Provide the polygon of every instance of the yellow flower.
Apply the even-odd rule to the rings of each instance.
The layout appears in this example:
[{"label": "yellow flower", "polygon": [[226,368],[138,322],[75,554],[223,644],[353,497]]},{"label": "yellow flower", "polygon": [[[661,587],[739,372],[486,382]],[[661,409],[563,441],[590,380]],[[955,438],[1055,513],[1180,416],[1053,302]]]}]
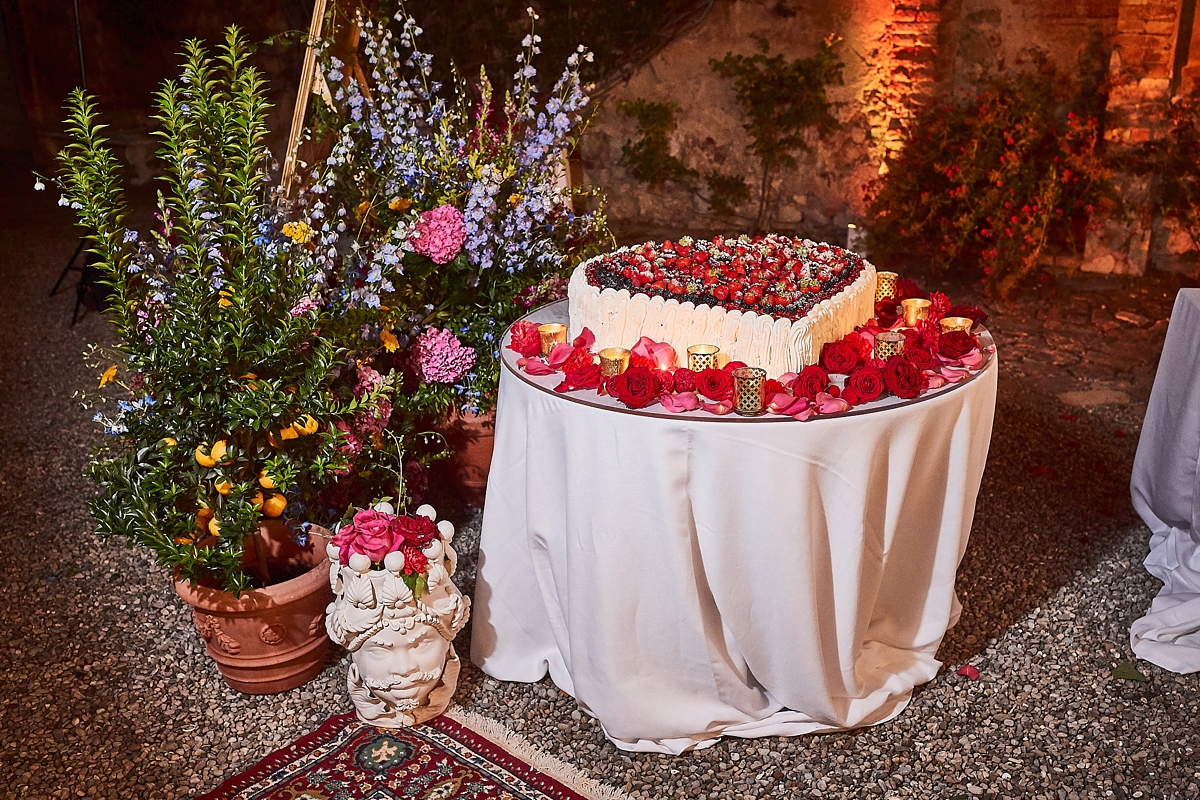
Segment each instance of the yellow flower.
[{"label": "yellow flower", "polygon": [[113,365],[104,371],[100,379],[99,386],[103,387],[109,383],[114,381],[118,370],[117,366]]},{"label": "yellow flower", "polygon": [[390,210],[402,212],[408,210],[412,204],[410,199],[397,196],[390,201],[388,206]]},{"label": "yellow flower", "polygon": [[381,341],[389,353],[394,352],[398,349],[399,345],[397,338],[389,331],[383,330],[380,334]]},{"label": "yellow flower", "polygon": [[221,290],[220,293],[219,305],[222,307],[228,307],[232,305],[232,301],[228,298],[232,297],[232,293],[227,290]]},{"label": "yellow flower", "polygon": [[521,195],[514,193],[509,196],[508,201],[510,206],[514,207],[518,205],[521,201],[523,199]]},{"label": "yellow flower", "polygon": [[363,200],[356,208],[356,213],[359,218],[365,217],[371,208],[371,204],[369,200]]},{"label": "yellow flower", "polygon": [[312,238],[313,230],[304,221],[293,221],[285,224],[282,229],[283,234],[298,244],[302,244],[306,243]]}]

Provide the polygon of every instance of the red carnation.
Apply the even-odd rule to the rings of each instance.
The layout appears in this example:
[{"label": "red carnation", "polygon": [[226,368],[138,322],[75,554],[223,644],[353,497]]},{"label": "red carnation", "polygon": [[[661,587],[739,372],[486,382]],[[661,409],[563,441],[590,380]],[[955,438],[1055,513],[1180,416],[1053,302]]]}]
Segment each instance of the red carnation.
[{"label": "red carnation", "polygon": [[525,321],[517,321],[512,327],[509,348],[524,357],[535,357],[541,354],[541,342],[537,324]]},{"label": "red carnation", "polygon": [[636,353],[631,353],[629,364],[630,367],[640,367],[649,370],[653,370],[658,366],[653,358]]},{"label": "red carnation", "polygon": [[782,393],[786,393],[787,389],[782,383],[775,379],[766,379],[763,384],[763,389],[764,397],[769,398],[775,394]]},{"label": "red carnation", "polygon": [[886,363],[883,374],[883,380],[887,389],[895,395],[903,399],[909,399],[917,397],[923,389],[924,383],[924,378],[920,371],[903,355],[897,355],[889,358]]},{"label": "red carnation", "polygon": [[695,391],[696,387],[696,373],[686,368],[680,368],[675,371],[673,378],[673,390],[676,392],[684,392]]},{"label": "red carnation", "polygon": [[731,397],[733,388],[733,379],[729,374],[721,370],[710,368],[699,372],[696,377],[696,387],[699,392],[714,401],[722,401],[727,400]]},{"label": "red carnation", "polygon": [[919,370],[932,370],[938,368],[940,365],[933,353],[927,349],[922,347],[914,347],[912,348],[906,348],[905,355],[912,364]]},{"label": "red carnation", "polygon": [[556,393],[584,389],[595,389],[599,387],[602,380],[599,364],[589,363],[574,369],[565,370],[564,379],[555,389]]},{"label": "red carnation", "polygon": [[403,553],[405,560],[405,564],[403,570],[404,574],[424,574],[428,567],[428,560],[421,550],[416,547],[406,543],[399,551]]},{"label": "red carnation", "polygon": [[881,370],[871,365],[865,365],[849,375],[846,381],[846,391],[854,393],[860,402],[869,402],[878,398],[886,388]]},{"label": "red carnation", "polygon": [[912,280],[908,278],[900,278],[897,281],[894,299],[897,303],[905,299],[916,298],[927,299],[926,293]]},{"label": "red carnation", "polygon": [[952,305],[945,315],[949,317],[962,317],[972,319],[975,327],[982,325],[988,320],[988,314],[976,306],[964,305]]},{"label": "red carnation", "polygon": [[865,336],[859,333],[855,333],[848,336],[844,339],[854,348],[860,362],[864,362],[870,359],[873,354],[874,342],[873,337]]},{"label": "red carnation", "polygon": [[594,364],[595,358],[593,354],[585,348],[579,347],[575,347],[559,368],[565,373],[577,372],[586,367]]},{"label": "red carnation", "polygon": [[671,393],[673,389],[673,379],[672,375],[669,371],[660,369],[654,369],[651,373],[656,383],[658,396],[660,396],[665,393]]},{"label": "red carnation", "polygon": [[938,349],[941,355],[949,359],[958,359],[968,354],[978,346],[974,336],[966,331],[951,331],[941,334],[938,343]]},{"label": "red carnation", "polygon": [[792,382],[791,387],[793,395],[797,397],[805,397],[813,401],[817,394],[825,391],[829,384],[828,374],[820,367],[813,364],[804,368]]},{"label": "red carnation", "polygon": [[945,293],[934,291],[928,296],[931,302],[931,316],[940,319],[946,316],[951,306],[950,300]]},{"label": "red carnation", "polygon": [[612,379],[607,386],[609,393],[630,408],[639,409],[650,405],[658,399],[660,392],[652,370],[639,366],[631,366],[626,371]]},{"label": "red carnation", "polygon": [[826,344],[823,348],[821,358],[822,365],[827,372],[833,374],[849,374],[858,365],[859,357],[857,352],[850,342],[844,339]]}]

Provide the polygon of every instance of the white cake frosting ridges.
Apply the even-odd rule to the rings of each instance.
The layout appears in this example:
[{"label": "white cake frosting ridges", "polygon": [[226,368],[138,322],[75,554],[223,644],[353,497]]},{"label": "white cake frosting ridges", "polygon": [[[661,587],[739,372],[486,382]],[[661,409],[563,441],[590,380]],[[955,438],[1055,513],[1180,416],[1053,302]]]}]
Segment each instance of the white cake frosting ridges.
[{"label": "white cake frosting ridges", "polygon": [[586,326],[596,335],[596,348],[615,347],[631,348],[642,336],[669,343],[675,350],[682,365],[686,365],[686,350],[690,345],[707,344],[719,347],[724,361],[736,360],[765,369],[772,378],[817,362],[824,346],[841,338],[874,316],[876,269],[866,260],[858,277],[842,291],[815,305],[809,313],[798,320],[684,302],[625,290],[592,286],[585,275],[590,261],[575,268],[568,285],[570,337],[575,338]]}]

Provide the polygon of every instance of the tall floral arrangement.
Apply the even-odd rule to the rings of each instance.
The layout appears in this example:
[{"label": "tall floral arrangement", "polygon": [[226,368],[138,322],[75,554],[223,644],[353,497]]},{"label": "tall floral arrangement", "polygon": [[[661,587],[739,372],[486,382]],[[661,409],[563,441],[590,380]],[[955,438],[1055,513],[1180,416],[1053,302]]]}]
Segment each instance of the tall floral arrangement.
[{"label": "tall floral arrangement", "polygon": [[377,439],[372,449],[354,448],[364,426],[384,424],[390,411],[384,379],[365,386],[348,385],[346,353],[331,336],[324,258],[307,223],[286,220],[270,187],[271,156],[265,145],[265,85],[259,73],[247,63],[252,50],[235,27],[214,56],[197,41],[187,42],[182,76],[166,83],[156,97],[163,181],[157,212],[161,227],[146,238],[127,228],[117,160],[102,133],[94,100],[77,90],[68,101],[70,144],[60,153],[62,204],[75,208],[112,293],[110,317],[120,341],[114,351],[96,351],[101,386],[110,395],[95,413],[108,435],[89,468],[98,490],[89,503],[100,535],[118,535],[153,550],[161,564],[186,577],[237,591],[250,587],[251,577],[242,571],[243,550],[263,518],[283,518],[299,529],[306,521],[339,519],[349,502],[330,508],[327,490],[340,474],[377,474],[379,486],[401,482],[400,441]]},{"label": "tall floral arrangement", "polygon": [[512,87],[500,101],[484,69],[474,88],[458,77],[448,88],[432,80],[432,57],[417,46],[421,28],[403,9],[395,16],[396,32],[385,21],[363,20],[362,62],[369,65],[370,80],[363,80],[343,62],[326,51],[323,78],[331,87],[331,105],[317,129],[333,137],[331,154],[311,171],[303,202],[329,270],[337,274],[342,327],[358,335],[357,351],[405,375],[407,408],[441,413],[455,406],[471,411],[485,410],[493,403],[498,375],[498,343],[504,328],[535,305],[565,296],[567,270],[611,242],[598,200],[594,211],[576,212],[578,193],[567,189],[564,162],[583,127],[589,99],[579,77],[580,64],[593,56],[582,47],[568,58],[566,68],[545,98],[535,84],[540,37],[532,27],[518,56]]}]

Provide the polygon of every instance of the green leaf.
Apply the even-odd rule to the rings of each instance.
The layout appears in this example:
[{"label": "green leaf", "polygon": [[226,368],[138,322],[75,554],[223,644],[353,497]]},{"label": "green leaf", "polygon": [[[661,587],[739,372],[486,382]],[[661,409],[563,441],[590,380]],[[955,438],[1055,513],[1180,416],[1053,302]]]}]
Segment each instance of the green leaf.
[{"label": "green leaf", "polygon": [[1113,669],[1111,673],[1113,678],[1124,680],[1142,682],[1148,682],[1149,678],[1137,669],[1136,662],[1123,662]]}]

